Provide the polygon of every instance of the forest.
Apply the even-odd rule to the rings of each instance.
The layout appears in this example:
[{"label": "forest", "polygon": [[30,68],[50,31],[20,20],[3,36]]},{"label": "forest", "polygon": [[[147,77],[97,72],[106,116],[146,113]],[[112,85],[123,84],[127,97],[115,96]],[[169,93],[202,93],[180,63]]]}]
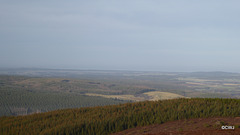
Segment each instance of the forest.
[{"label": "forest", "polygon": [[[240,117],[240,99],[224,99],[216,98],[212,99],[208,98],[193,98],[191,99],[175,99],[169,100],[149,101],[145,101],[133,103],[128,103],[117,105],[106,106],[98,107],[87,107],[75,109],[66,109],[54,111],[43,113],[38,113],[30,115],[22,116],[9,116],[0,117],[0,134],[4,135],[8,135],[10,134],[14,135],[18,134],[22,135],[39,134],[64,134],[68,135],[72,134],[81,135],[96,135],[109,134],[121,131],[127,129],[139,126],[144,126],[154,124],[159,124],[164,123],[170,121],[194,118],[222,117]],[[216,128],[220,128],[222,126],[217,124]],[[236,127],[240,127],[237,124]]]}]

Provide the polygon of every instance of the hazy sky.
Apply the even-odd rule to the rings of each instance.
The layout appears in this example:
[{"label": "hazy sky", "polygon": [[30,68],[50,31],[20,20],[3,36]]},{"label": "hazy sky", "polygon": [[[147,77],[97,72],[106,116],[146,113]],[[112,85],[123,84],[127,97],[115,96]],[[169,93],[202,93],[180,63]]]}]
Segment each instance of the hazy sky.
[{"label": "hazy sky", "polygon": [[240,0],[132,0],[74,0],[70,1],[56,0],[0,0],[0,67],[22,67],[84,69],[123,70],[143,70],[166,71],[221,71],[240,72],[240,11]]}]

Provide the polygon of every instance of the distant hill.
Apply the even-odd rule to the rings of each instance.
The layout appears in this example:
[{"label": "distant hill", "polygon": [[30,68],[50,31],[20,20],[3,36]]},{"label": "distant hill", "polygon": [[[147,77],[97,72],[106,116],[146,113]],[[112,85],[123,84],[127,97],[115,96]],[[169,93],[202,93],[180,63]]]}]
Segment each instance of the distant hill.
[{"label": "distant hill", "polygon": [[65,134],[100,135],[113,133],[136,127],[149,125],[156,124],[161,124],[169,121],[189,119],[190,118],[200,118],[223,117],[235,117],[239,116],[240,108],[240,99],[208,99],[194,98],[192,99],[179,99],[156,101],[148,101],[133,103],[128,103],[119,105],[115,105],[99,107],[92,107],[76,109],[70,109],[60,110],[44,113],[35,114],[24,116],[18,116],[0,117],[0,134],[4,135],[9,134]]}]

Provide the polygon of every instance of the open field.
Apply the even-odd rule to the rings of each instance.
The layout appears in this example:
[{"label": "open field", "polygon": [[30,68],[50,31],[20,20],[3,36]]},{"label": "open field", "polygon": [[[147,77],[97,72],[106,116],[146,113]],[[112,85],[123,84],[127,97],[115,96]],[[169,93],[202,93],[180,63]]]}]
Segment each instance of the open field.
[{"label": "open field", "polygon": [[154,92],[146,92],[142,94],[149,96],[148,97],[148,98],[141,97],[137,97],[133,95],[107,95],[99,94],[89,93],[85,93],[85,95],[90,96],[97,96],[101,97],[117,99],[133,101],[142,101],[146,100],[153,101],[161,100],[172,99],[180,98],[184,98],[186,97],[177,94],[166,92],[152,91]]},{"label": "open field", "polygon": [[227,83],[222,84],[228,86],[240,86],[240,84]]},{"label": "open field", "polygon": [[164,100],[169,99],[184,98],[186,97],[176,94],[167,92],[163,92],[155,91],[153,92],[149,92],[143,93],[151,97],[150,100],[151,101]]},{"label": "open field", "polygon": [[90,96],[94,96],[107,98],[118,99],[122,100],[137,101],[144,101],[144,98],[142,97],[136,97],[133,95],[107,95],[99,94],[89,93],[85,93],[85,95]]}]

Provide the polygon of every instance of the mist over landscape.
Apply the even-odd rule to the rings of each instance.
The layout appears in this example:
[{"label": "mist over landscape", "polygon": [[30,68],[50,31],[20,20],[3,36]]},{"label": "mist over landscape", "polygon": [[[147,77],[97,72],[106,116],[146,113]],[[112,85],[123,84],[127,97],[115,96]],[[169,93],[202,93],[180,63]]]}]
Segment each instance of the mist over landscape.
[{"label": "mist over landscape", "polygon": [[89,135],[103,135],[107,134],[122,135],[144,135],[148,134],[155,135],[178,134],[198,135],[209,134],[213,135],[222,134],[240,134],[240,66],[239,62],[240,54],[240,26],[239,9],[240,1],[235,0],[227,1],[222,0],[202,1],[173,0],[169,1],[157,0],[112,0],[74,1],[55,0],[49,1],[43,0],[39,1],[21,0],[6,1],[2,0],[0,4],[0,134],[5,135],[13,134],[36,135],[40,134]]}]

